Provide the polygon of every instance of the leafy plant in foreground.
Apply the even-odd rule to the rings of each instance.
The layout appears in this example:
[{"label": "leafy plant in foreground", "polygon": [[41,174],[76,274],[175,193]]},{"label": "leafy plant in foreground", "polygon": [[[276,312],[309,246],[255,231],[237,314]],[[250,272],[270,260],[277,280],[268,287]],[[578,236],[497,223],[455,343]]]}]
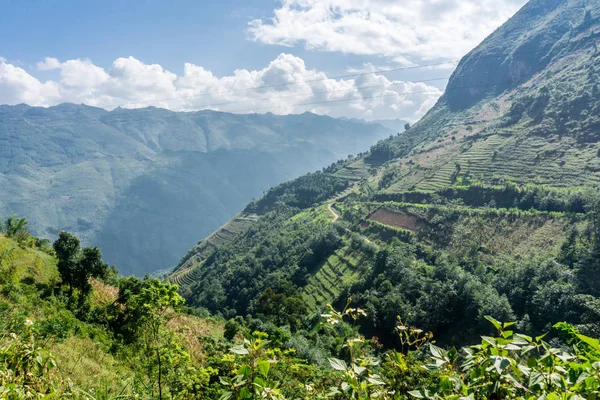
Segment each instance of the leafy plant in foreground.
[{"label": "leafy plant in foreground", "polygon": [[525,335],[517,334],[508,329],[515,323],[501,323],[490,317],[486,317],[498,330],[497,338],[483,336],[481,344],[462,349],[462,356],[454,349],[447,351],[430,344],[430,349],[433,361],[427,368],[441,373],[441,379],[436,386],[427,390],[414,391],[410,392],[415,398],[430,399],[553,399],[575,400],[597,398],[600,392],[600,344],[598,340],[581,335],[573,330],[574,340],[573,351],[555,348],[543,340],[545,335],[533,338]]}]

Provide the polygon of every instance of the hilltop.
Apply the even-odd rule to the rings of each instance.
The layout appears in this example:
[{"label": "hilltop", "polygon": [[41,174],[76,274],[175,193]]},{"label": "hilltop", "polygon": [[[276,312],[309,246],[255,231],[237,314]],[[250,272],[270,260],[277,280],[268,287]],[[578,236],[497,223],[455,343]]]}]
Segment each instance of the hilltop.
[{"label": "hilltop", "polygon": [[205,236],[223,224],[248,202],[273,185],[325,166],[336,160],[358,152],[394,132],[378,124],[361,121],[344,121],[309,113],[286,116],[267,114],[237,115],[212,111],[178,113],[152,107],[132,110],[118,108],[112,111],[83,105],[64,104],[54,107],[0,106],[0,187],[3,193],[0,202],[0,215],[5,217],[14,214],[29,218],[33,234],[53,239],[60,229],[74,232],[86,243],[99,245],[110,263],[119,265],[124,274],[142,275],[173,266],[181,255],[200,237]]},{"label": "hilltop", "polygon": [[254,314],[283,325],[320,312],[326,304],[343,305],[348,296],[366,310],[372,323],[363,331],[388,343],[399,315],[420,328],[432,331],[441,343],[464,343],[486,330],[480,323],[487,313],[500,320],[516,320],[528,333],[541,333],[557,320],[566,320],[592,331],[599,329],[593,318],[598,293],[591,282],[598,282],[598,260],[594,248],[597,185],[600,181],[600,116],[599,68],[600,4],[581,0],[531,0],[523,9],[461,60],[437,106],[404,134],[382,140],[359,158],[341,161],[324,170],[272,188],[265,196],[249,204],[242,213],[190,250],[167,279],[179,283],[190,304],[227,316]]}]

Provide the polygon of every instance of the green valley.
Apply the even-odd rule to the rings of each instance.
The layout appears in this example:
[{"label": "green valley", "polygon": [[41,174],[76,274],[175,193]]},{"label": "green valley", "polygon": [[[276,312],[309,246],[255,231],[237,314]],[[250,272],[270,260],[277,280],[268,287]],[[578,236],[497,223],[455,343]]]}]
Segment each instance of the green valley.
[{"label": "green valley", "polygon": [[[81,240],[60,228],[72,225],[28,218],[35,234],[43,222],[55,241],[33,236],[26,220],[11,216],[0,223],[0,399],[81,399],[348,400],[469,399],[570,400],[599,399],[600,391],[600,2],[593,0],[532,0],[461,60],[440,99],[420,121],[390,135],[402,121],[367,122],[345,118],[335,119],[308,113],[296,116],[238,115],[212,112],[174,113],[156,109],[106,111],[84,106],[61,105],[70,112],[99,119],[105,134],[125,134],[131,148],[112,149],[128,154],[110,155],[99,132],[89,127],[74,146],[65,138],[74,133],[54,120],[56,110],[21,106],[0,108],[0,127],[6,114],[19,113],[18,124],[45,138],[41,146],[62,148],[56,159],[47,159],[32,138],[15,157],[36,159],[37,170],[18,162],[6,162],[4,178],[32,189],[19,204],[38,204],[44,180],[75,179],[68,168],[125,169],[128,179],[112,174],[113,184],[130,193],[116,203],[97,199],[90,187],[101,187],[101,179],[86,182],[87,203],[56,192],[74,211],[83,204],[100,204],[109,216],[101,228],[77,221],[84,231],[101,232]],[[154,251],[175,230],[181,257],[175,267],[158,277],[126,277],[134,264],[123,254],[121,273],[104,261],[100,248],[113,255],[132,246],[164,268],[171,266]],[[195,244],[183,243],[209,218],[212,232]],[[130,121],[137,112],[162,117],[143,127]],[[284,4],[294,16],[311,9],[310,2]],[[220,218],[206,199],[222,202],[232,219]],[[235,190],[254,198],[244,206],[224,195]],[[354,156],[344,154],[379,135]],[[329,10],[343,17],[341,4]]]},{"label": "green valley", "polygon": [[140,276],[173,267],[182,254],[201,237],[208,235],[232,217],[248,202],[272,186],[364,150],[380,139],[396,133],[378,123],[343,120],[307,113],[301,115],[279,116],[268,114],[237,115],[213,111],[179,113],[152,107],[137,110],[117,109],[111,111],[83,105],[63,104],[56,107],[0,106],[0,183],[3,193],[0,203],[0,216],[16,215],[28,217],[34,234],[44,237],[53,237],[62,229],[77,233],[85,243],[101,246],[108,261],[122,267],[122,273]]}]

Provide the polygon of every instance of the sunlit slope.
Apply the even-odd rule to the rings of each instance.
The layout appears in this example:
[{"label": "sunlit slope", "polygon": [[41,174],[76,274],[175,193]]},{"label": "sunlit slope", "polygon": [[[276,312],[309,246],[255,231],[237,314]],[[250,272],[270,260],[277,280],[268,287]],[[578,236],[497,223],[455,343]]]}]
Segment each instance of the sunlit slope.
[{"label": "sunlit slope", "polygon": [[[451,282],[435,271],[443,265],[472,280],[487,294],[480,297],[480,311],[494,302],[496,308],[508,301],[500,288],[485,286],[520,263],[543,265],[548,260],[560,258],[566,242],[587,229],[586,203],[600,182],[600,54],[596,43],[600,34],[600,4],[583,1],[534,0],[462,60],[437,106],[406,132],[381,141],[361,157],[337,162],[321,173],[311,174],[271,189],[265,196],[246,207],[245,212],[256,216],[257,220],[200,257],[194,264],[194,277],[184,282],[184,291],[190,303],[226,315],[264,313],[263,301],[274,292],[302,302],[309,311],[354,295],[374,310],[425,308],[409,285],[413,279],[415,290],[427,281]],[[374,299],[387,297],[390,302],[413,295],[413,303],[384,305]],[[385,261],[392,254],[406,248],[414,256]],[[404,264],[407,276],[387,275]],[[395,321],[379,321],[388,327]],[[518,304],[511,305],[518,314]]]}]

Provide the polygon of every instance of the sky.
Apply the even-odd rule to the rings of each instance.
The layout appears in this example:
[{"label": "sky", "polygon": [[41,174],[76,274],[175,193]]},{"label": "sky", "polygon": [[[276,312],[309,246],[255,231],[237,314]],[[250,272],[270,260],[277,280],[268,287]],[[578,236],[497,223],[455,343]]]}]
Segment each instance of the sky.
[{"label": "sky", "polygon": [[26,104],[45,107],[66,102],[81,103],[108,109],[155,106],[178,111],[192,111],[207,108],[229,112],[290,114],[308,111],[337,117],[418,120],[439,98],[458,60],[509,18],[525,4],[525,0],[175,0],[85,0],[0,0],[0,104]]}]

